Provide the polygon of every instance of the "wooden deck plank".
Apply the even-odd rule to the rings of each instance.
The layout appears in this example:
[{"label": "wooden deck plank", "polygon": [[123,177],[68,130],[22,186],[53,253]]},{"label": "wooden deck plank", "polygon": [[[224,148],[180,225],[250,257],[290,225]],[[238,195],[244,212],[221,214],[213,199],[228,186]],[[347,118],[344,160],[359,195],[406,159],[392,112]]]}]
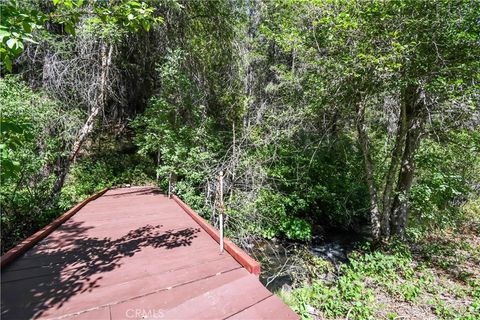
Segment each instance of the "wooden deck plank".
[{"label": "wooden deck plank", "polygon": [[[212,252],[211,247],[201,247],[196,252],[197,254],[192,256],[190,251],[186,250],[182,252],[176,251],[169,251],[162,255],[164,261],[159,265],[157,259],[151,255],[159,253],[154,251],[148,252],[147,250],[139,252],[136,257],[129,260],[128,264],[146,272],[154,273],[172,269],[177,269],[187,265],[204,263],[204,261],[215,260],[221,257],[218,252]],[[92,266],[92,263],[88,261],[76,261],[76,263],[70,263],[66,264],[58,261],[55,263],[38,266],[36,265],[28,268],[14,269],[10,269],[2,272],[2,283],[6,283],[36,276],[47,276],[52,273],[60,271],[65,274],[71,270],[77,270],[83,268],[88,268]]]},{"label": "wooden deck plank", "polygon": [[70,316],[63,317],[60,319],[71,320],[109,320],[111,319],[110,314],[110,308],[109,306],[101,308],[92,310],[89,310],[78,314],[74,314]]},{"label": "wooden deck plank", "polygon": [[[79,312],[99,306],[115,304],[130,299],[173,287],[195,281],[200,278],[215,276],[216,274],[241,268],[238,264],[228,259],[224,259],[224,261],[214,261],[207,263],[169,272],[127,279],[123,279],[120,277],[106,279],[99,276],[95,276],[90,279],[90,283],[85,283],[81,289],[83,294],[71,296],[68,300],[68,303],[61,304],[57,303],[62,300],[61,292],[56,296],[56,300],[51,304],[51,308],[47,308],[41,315],[43,317],[57,317],[63,315]],[[38,302],[37,308],[40,308],[44,302],[43,292],[36,292],[37,298],[32,299],[31,294],[23,292],[11,292],[22,301],[26,301],[21,294],[29,296],[29,300]],[[15,307],[19,310],[23,309],[23,305],[19,305],[16,301],[9,301],[10,307]],[[94,283],[93,289],[90,291],[90,284]],[[51,292],[47,289],[46,293],[47,295]]]},{"label": "wooden deck plank", "polygon": [[39,243],[35,249],[23,255],[23,260],[34,259],[38,259],[43,257],[50,258],[56,254],[61,254],[75,251],[85,245],[98,247],[100,245],[107,250],[112,249],[107,246],[112,245],[125,247],[130,246],[144,246],[148,244],[158,249],[162,248],[167,251],[178,247],[193,246],[197,248],[205,245],[210,246],[214,241],[206,234],[201,232],[201,228],[195,227],[177,228],[175,229],[158,226],[148,225],[143,228],[137,228],[133,231],[119,231],[113,228],[102,231],[112,235],[107,238],[103,238],[92,234],[88,232],[82,234],[83,238],[61,237],[57,238],[51,237],[52,241]]},{"label": "wooden deck plank", "polygon": [[249,320],[254,319],[277,320],[293,320],[299,318],[297,314],[290,309],[285,308],[283,301],[274,295],[272,295],[266,299],[261,301],[246,309],[239,312],[228,318],[228,320]]},{"label": "wooden deck plank", "polygon": [[[223,311],[222,306],[218,304],[220,297],[213,291],[218,290],[224,292],[227,290],[234,291],[238,289],[228,284],[242,285],[242,283],[255,280],[260,284],[255,278],[244,269],[237,269],[233,271],[206,278],[181,286],[136,299],[133,299],[111,307],[111,311],[112,319],[123,319],[129,309],[140,309],[156,311],[156,313],[162,313],[164,319],[201,319],[201,314],[202,310],[209,309],[220,309],[216,310],[222,314],[215,318],[225,318],[226,316]],[[255,298],[264,294],[272,294],[262,291],[259,296],[257,291],[249,292]],[[189,313],[185,316],[181,311]],[[242,299],[248,298],[244,296]]]},{"label": "wooden deck plank", "polygon": [[256,277],[245,270],[241,270],[245,275],[245,277],[232,281],[226,282],[220,287],[212,289],[207,289],[201,294],[164,312],[165,318],[170,319],[224,319],[235,313],[256,303],[272,295],[273,294],[263,287]]},{"label": "wooden deck plank", "polygon": [[[271,293],[263,287],[256,277],[249,273],[228,253],[220,255],[217,242],[173,200],[161,195],[156,188],[135,188],[110,190],[94,201],[90,202],[68,220],[2,270],[1,297],[2,302],[1,319],[61,318],[66,319],[138,319],[137,314],[155,317],[160,314],[151,313],[161,309],[163,318],[188,319],[218,319],[252,313],[268,316],[272,312],[262,302],[270,299]],[[278,310],[290,309],[283,304],[271,300]]]},{"label": "wooden deck plank", "polygon": [[[30,255],[16,261],[6,268],[5,271],[16,270],[35,267],[50,266],[78,266],[86,263],[91,265],[121,263],[121,260],[138,255],[149,262],[156,259],[155,254],[164,256],[169,259],[172,256],[179,256],[192,254],[192,250],[204,251],[204,250],[216,252],[212,249],[212,240],[206,235],[200,235],[201,229],[192,230],[188,229],[183,232],[175,233],[173,237],[163,237],[162,234],[142,237],[141,233],[136,238],[119,238],[115,240],[92,238],[78,239],[79,243],[68,250],[61,249],[43,254],[38,251]],[[96,260],[101,257],[103,260]]]}]

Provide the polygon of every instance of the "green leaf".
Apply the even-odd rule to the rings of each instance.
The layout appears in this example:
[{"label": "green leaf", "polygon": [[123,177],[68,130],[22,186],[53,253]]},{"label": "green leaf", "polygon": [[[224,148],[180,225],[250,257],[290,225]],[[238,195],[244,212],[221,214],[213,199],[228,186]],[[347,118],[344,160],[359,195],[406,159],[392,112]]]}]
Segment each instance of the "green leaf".
[{"label": "green leaf", "polygon": [[73,2],[70,0],[64,0],[64,4],[67,8],[72,9],[73,9]]},{"label": "green leaf", "polygon": [[26,33],[31,33],[32,31],[32,27],[31,23],[27,22],[28,21],[23,21],[22,24],[23,28]]},{"label": "green leaf", "polygon": [[73,25],[69,23],[66,23],[64,26],[65,33],[66,31],[68,34],[75,35],[75,29]]},{"label": "green leaf", "polygon": [[12,36],[11,35],[11,33],[5,30],[0,29],[0,42],[3,42],[4,38]]},{"label": "green leaf", "polygon": [[3,64],[4,62],[6,68],[10,73],[12,70],[12,61],[10,57],[9,56],[5,56],[3,59]]},{"label": "green leaf", "polygon": [[135,7],[141,7],[141,4],[138,2],[134,1],[130,1],[129,4],[130,6]]},{"label": "green leaf", "polygon": [[6,44],[8,47],[8,48],[12,49],[16,49],[18,46],[18,40],[15,38],[11,38],[7,40]]}]

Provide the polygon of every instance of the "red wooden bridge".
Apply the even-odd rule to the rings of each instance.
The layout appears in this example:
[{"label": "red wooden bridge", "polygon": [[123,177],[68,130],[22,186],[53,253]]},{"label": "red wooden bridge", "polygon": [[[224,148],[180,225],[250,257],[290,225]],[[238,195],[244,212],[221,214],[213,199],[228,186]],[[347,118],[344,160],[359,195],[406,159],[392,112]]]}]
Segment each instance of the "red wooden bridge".
[{"label": "red wooden bridge", "polygon": [[258,281],[259,265],[231,242],[226,241],[226,252],[219,254],[218,235],[213,228],[177,198],[170,199],[153,187],[136,187],[111,190],[91,198],[74,208],[2,257],[1,286],[1,319],[10,319],[195,319],[298,319],[297,315]]}]

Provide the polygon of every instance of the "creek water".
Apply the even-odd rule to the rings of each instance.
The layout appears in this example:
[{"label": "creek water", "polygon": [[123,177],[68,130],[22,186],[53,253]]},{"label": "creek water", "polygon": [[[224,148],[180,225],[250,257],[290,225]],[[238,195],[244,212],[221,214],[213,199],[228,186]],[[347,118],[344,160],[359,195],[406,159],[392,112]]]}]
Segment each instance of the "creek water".
[{"label": "creek water", "polygon": [[337,230],[329,230],[321,235],[314,235],[309,243],[303,243],[278,240],[263,240],[258,242],[252,249],[253,256],[262,263],[262,273],[260,277],[261,282],[271,291],[274,292],[282,288],[289,288],[293,282],[293,276],[292,265],[296,259],[299,251],[306,250],[312,254],[323,259],[330,261],[336,270],[342,263],[348,263],[348,254],[362,243],[366,238],[362,232],[353,232],[335,229]]}]

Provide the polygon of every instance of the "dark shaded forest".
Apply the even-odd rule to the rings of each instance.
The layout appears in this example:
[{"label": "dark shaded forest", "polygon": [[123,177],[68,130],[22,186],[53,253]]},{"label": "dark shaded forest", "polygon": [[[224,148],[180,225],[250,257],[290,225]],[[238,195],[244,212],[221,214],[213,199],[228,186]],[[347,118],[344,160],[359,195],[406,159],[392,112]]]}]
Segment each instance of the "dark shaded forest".
[{"label": "dark shaded forest", "polygon": [[[473,0],[436,1],[412,0],[371,1],[351,0],[207,0],[203,1],[161,0],[1,0],[0,42],[1,68],[0,91],[1,121],[1,248],[2,254],[95,191],[108,187],[131,185],[156,185],[166,192],[171,184],[175,193],[216,227],[219,211],[226,210],[225,235],[263,262],[265,284],[277,283],[276,291],[302,318],[397,319],[478,319],[480,315],[480,82],[480,2]],[[219,200],[219,172],[223,172],[223,201]]]}]

